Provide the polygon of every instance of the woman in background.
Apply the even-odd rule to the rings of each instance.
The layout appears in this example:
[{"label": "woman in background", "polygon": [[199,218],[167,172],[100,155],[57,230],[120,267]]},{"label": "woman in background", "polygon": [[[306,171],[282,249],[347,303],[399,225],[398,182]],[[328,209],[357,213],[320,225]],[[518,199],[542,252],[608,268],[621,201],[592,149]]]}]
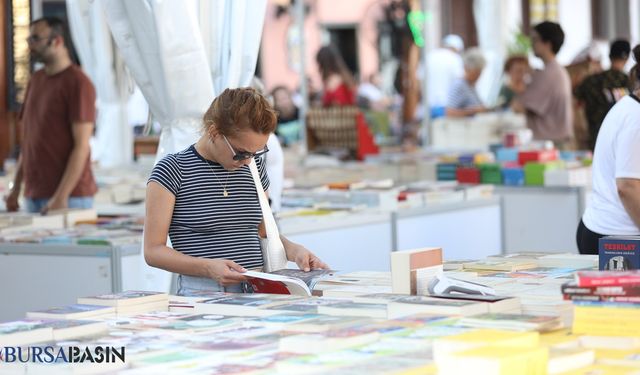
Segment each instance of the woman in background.
[{"label": "woman in background", "polygon": [[508,80],[501,88],[498,98],[498,105],[504,109],[508,109],[514,97],[525,91],[526,83],[530,69],[527,58],[521,55],[515,55],[508,58],[504,66],[504,72],[507,76]]},{"label": "woman in background", "polygon": [[316,59],[320,71],[323,84],[323,90],[322,103],[324,107],[337,106],[346,106],[355,105],[356,101],[356,85],[352,74],[347,67],[339,51],[333,46],[324,46],[317,52]]}]

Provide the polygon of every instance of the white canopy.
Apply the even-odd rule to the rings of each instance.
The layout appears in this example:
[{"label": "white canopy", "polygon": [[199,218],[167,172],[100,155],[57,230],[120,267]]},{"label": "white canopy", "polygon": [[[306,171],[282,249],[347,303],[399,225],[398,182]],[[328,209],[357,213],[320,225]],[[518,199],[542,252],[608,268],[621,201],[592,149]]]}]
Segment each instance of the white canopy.
[{"label": "white canopy", "polygon": [[[215,95],[230,87],[247,86],[254,74],[267,0],[232,0],[191,1],[171,0],[102,0],[110,29],[126,64],[149,104],[151,112],[162,128],[157,160],[167,154],[182,150],[199,139],[202,117]],[[168,278],[157,272],[146,270],[144,283],[155,290],[168,289]]]},{"label": "white canopy", "polygon": [[162,126],[162,130],[157,158],[159,159],[168,153],[177,152],[189,146],[199,135],[202,116],[213,98],[213,87],[195,12],[193,8],[178,0],[163,1],[157,0],[103,0],[107,21],[123,58],[146,99],[154,118]]},{"label": "white canopy", "polygon": [[83,69],[94,83],[97,95],[97,107],[96,136],[92,146],[92,158],[98,161],[102,166],[111,167],[131,163],[133,150],[132,131],[128,124],[126,109],[126,102],[129,95],[127,84],[128,78],[124,72],[124,66],[119,58],[117,50],[113,48],[112,38],[106,23],[102,7],[94,2],[87,0],[66,0],[67,10],[72,38],[82,64]]},{"label": "white canopy", "polygon": [[255,72],[267,3],[266,0],[206,0],[200,2],[200,28],[202,33],[206,55],[209,61],[211,74],[213,81],[215,95],[219,95],[225,88],[248,87]]}]

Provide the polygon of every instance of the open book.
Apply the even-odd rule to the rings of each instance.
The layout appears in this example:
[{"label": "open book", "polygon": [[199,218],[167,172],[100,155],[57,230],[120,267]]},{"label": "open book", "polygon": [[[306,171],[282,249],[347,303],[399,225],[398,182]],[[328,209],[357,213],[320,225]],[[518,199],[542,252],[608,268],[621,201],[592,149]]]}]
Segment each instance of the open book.
[{"label": "open book", "polygon": [[318,281],[329,276],[333,275],[336,271],[322,270],[313,270],[306,272],[302,270],[286,269],[282,269],[270,273],[266,273],[254,271],[248,271],[243,274],[249,278],[249,283],[252,287],[255,293],[287,294],[307,296],[311,296],[313,288]]}]

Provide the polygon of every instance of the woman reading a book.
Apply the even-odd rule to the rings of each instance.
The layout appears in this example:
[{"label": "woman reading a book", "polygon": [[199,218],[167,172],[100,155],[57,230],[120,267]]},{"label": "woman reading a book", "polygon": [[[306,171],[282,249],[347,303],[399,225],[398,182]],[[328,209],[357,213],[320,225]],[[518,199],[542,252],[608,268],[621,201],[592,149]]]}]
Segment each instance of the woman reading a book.
[{"label": "woman reading a book", "polygon": [[[145,259],[149,265],[179,274],[178,294],[185,295],[197,290],[240,292],[244,290],[246,278],[243,274],[247,269],[260,269],[263,265],[259,233],[264,237],[264,222],[256,188],[249,166],[251,160],[255,159],[263,190],[267,190],[269,181],[262,156],[269,151],[266,145],[269,134],[273,132],[277,122],[275,113],[264,97],[251,88],[226,89],[214,101],[203,117],[203,134],[197,142],[185,150],[165,156],[153,169],[147,187],[144,251]],[[328,267],[308,249],[281,236],[287,258],[305,271]],[[171,241],[172,247],[167,246],[167,235]]]},{"label": "woman reading a book", "polygon": [[603,121],[596,140],[593,164],[593,192],[591,200],[582,218],[577,231],[578,248],[582,254],[598,254],[600,238],[606,235],[640,235],[640,44],[633,49],[636,65],[631,69],[629,77],[632,93],[619,100],[610,110]]}]

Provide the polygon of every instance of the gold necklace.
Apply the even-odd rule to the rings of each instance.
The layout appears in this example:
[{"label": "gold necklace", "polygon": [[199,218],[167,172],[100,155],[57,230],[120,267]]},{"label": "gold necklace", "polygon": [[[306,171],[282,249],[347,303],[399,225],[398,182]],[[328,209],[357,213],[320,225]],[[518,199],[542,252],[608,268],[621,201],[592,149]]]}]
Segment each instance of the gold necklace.
[{"label": "gold necklace", "polygon": [[205,162],[220,185],[223,189],[223,197],[228,197],[229,194],[226,188],[228,181],[230,173],[230,171],[227,171],[227,176],[225,182],[225,184],[223,185],[212,167],[210,163],[208,163],[205,159]]}]

